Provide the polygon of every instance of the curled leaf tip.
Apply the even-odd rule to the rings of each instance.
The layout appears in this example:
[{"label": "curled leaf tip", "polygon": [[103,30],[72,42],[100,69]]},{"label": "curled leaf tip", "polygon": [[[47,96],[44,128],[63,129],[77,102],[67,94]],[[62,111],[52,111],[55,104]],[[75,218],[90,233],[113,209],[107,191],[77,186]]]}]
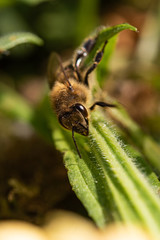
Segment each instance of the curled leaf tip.
[{"label": "curled leaf tip", "polygon": [[28,32],[17,32],[15,33],[11,33],[1,37],[0,40],[0,51],[1,53],[6,51],[18,45],[25,43],[30,43],[35,44],[40,46],[43,45],[43,40],[36,35],[32,33]]}]

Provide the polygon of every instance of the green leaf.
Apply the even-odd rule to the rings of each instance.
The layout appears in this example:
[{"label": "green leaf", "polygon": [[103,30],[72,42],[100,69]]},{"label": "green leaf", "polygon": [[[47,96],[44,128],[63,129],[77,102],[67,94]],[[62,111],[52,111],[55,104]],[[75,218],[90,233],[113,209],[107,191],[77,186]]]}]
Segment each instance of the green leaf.
[{"label": "green leaf", "polygon": [[127,23],[123,23],[125,24],[122,24],[107,28],[104,27],[97,30],[96,34],[97,36],[96,43],[94,47],[91,52],[90,52],[86,58],[85,62],[83,67],[85,67],[92,62],[97,51],[98,50],[99,50],[102,44],[106,41],[107,41],[116,35],[120,32],[124,30],[128,30],[137,31],[137,28]]},{"label": "green leaf", "polygon": [[[117,221],[121,220],[126,223],[138,223],[148,228],[152,234],[159,235],[160,205],[156,194],[160,191],[160,184],[156,176],[144,162],[140,155],[138,157],[141,164],[141,169],[139,170],[135,164],[136,160],[134,151],[129,153],[124,149],[122,144],[118,139],[112,128],[105,121],[103,116],[98,114],[94,113],[90,122],[90,133],[89,138],[79,136],[75,137],[82,156],[81,160],[75,150],[75,147],[71,138],[71,133],[65,131],[61,128],[57,127],[56,131],[53,131],[53,136],[57,149],[65,153],[64,158],[65,165],[68,171],[68,176],[73,189],[88,211],[89,214],[94,220],[99,227],[104,227],[106,222]],[[97,51],[105,41],[113,37],[119,32],[126,29],[136,31],[136,28],[128,24],[123,24],[110,28],[104,28],[99,30],[97,35],[96,44],[86,59],[82,67],[85,67],[92,62]],[[114,48],[114,39],[112,44],[110,46],[110,54],[106,55],[106,60],[109,59]],[[55,127],[55,122],[54,122],[53,126],[53,130]],[[140,171],[143,167],[143,173]]]},{"label": "green leaf", "polygon": [[157,144],[152,137],[143,132],[142,130],[134,120],[133,120],[122,106],[119,106],[118,109],[110,109],[111,114],[113,118],[121,124],[127,132],[134,143],[140,150],[145,156],[148,160],[151,165],[155,170],[156,172],[160,172],[160,145]]},{"label": "green leaf", "polygon": [[11,33],[4,36],[0,37],[0,53],[1,53],[10,49],[18,45],[25,43],[30,43],[38,45],[42,45],[43,44],[43,40],[39,38],[39,37],[32,33],[26,32],[19,32],[15,33]]},{"label": "green leaf", "polygon": [[107,221],[120,220],[126,223],[138,223],[148,228],[153,233],[157,235],[160,233],[160,204],[157,195],[160,189],[160,184],[155,174],[150,170],[145,171],[146,166],[142,161],[143,169],[143,173],[136,167],[134,157],[136,156],[124,148],[122,143],[118,139],[114,129],[106,121],[101,113],[93,112],[90,124],[90,134],[88,138],[86,137],[76,135],[76,140],[82,155],[82,159],[79,158],[72,143],[71,132],[66,131],[59,127],[53,132],[53,136],[57,148],[65,153],[64,158],[65,165],[68,170],[69,179],[73,189],[88,211],[89,215],[92,217],[99,227],[104,227]]},{"label": "green leaf", "polygon": [[[99,227],[105,226],[106,221],[109,221],[110,212],[110,208],[105,208],[108,204],[106,193],[107,189],[103,177],[99,168],[94,160],[95,159],[90,158],[90,154],[88,151],[90,149],[87,143],[84,138],[78,140],[79,144],[82,140],[83,149],[86,149],[83,152],[84,159],[80,159],[75,151],[75,147],[73,144],[71,137],[71,133],[66,131],[59,127],[53,133],[53,138],[55,141],[56,147],[63,152],[65,152],[64,159],[65,165],[68,171],[68,175],[71,185],[77,196],[82,202],[88,211],[89,215],[93,218]],[[101,182],[101,185],[98,189],[96,185],[99,182]],[[81,153],[82,152],[82,148],[80,144],[79,145]]]},{"label": "green leaf", "polygon": [[112,55],[115,49],[117,39],[117,35],[116,35],[110,39],[105,48],[105,53],[104,51],[103,57],[100,64],[98,65],[96,71],[97,69],[96,74],[98,83],[101,88],[102,88],[106,80],[108,72],[109,72],[109,62]]}]

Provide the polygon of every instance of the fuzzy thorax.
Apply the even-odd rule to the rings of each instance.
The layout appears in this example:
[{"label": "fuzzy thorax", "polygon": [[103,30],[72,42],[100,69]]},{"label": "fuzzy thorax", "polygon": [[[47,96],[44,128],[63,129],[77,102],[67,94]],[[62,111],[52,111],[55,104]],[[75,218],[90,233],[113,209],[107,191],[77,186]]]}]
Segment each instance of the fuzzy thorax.
[{"label": "fuzzy thorax", "polygon": [[89,88],[73,79],[69,79],[73,90],[69,89],[68,85],[57,81],[53,87],[50,94],[51,102],[53,108],[58,116],[64,112],[67,112],[71,106],[77,103],[83,104],[85,108],[88,109],[88,104],[90,100],[90,92]]}]

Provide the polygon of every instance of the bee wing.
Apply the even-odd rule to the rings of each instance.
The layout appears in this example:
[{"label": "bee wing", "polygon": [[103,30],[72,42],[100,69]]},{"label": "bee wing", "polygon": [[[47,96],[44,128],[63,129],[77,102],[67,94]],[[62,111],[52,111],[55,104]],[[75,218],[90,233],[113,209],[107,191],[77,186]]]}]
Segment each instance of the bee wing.
[{"label": "bee wing", "polygon": [[60,57],[57,53],[53,52],[50,57],[49,59],[48,68],[48,81],[50,89],[52,89],[54,81],[57,80],[62,81],[65,85],[71,89],[72,89],[71,82],[70,84],[69,77],[73,75],[73,73],[72,73],[74,69],[71,68],[73,68],[72,64],[69,64],[64,67],[63,67],[61,58]]},{"label": "bee wing", "polygon": [[47,70],[47,75],[48,83],[51,90],[52,88],[54,83],[57,77],[57,72],[59,68],[59,64],[58,55],[56,52],[55,52],[51,53],[51,54],[49,58]]}]

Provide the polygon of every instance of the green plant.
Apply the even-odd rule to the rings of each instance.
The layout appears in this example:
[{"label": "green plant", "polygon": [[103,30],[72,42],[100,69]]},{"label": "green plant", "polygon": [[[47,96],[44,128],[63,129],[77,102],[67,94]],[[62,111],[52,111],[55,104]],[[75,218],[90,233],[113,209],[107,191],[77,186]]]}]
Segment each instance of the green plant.
[{"label": "green plant", "polygon": [[[44,136],[51,141],[52,137],[57,148],[64,153],[64,162],[68,172],[68,176],[73,189],[78,197],[86,208],[89,214],[94,220],[99,227],[103,228],[107,222],[111,221],[138,224],[146,228],[158,239],[160,232],[160,205],[158,195],[160,188],[160,184],[155,174],[144,160],[142,155],[132,147],[129,148],[121,142],[117,132],[112,126],[112,123],[108,122],[104,113],[97,111],[91,114],[90,127],[90,133],[88,138],[82,136],[76,135],[76,140],[83,158],[80,159],[73,145],[70,132],[64,130],[60,127],[55,115],[50,111],[48,99],[46,96],[37,109],[34,109],[12,91],[3,86],[2,94],[0,96],[0,109],[3,113],[8,114],[13,118],[25,121],[33,126]],[[120,105],[117,109],[110,110],[113,116],[128,128],[136,144],[142,147],[146,139],[149,139],[149,146],[154,150],[154,145],[159,153],[159,146],[149,137],[143,134],[142,130],[132,121]],[[122,30],[129,29],[135,31],[137,29],[128,24],[123,24],[108,28],[102,29],[99,33],[97,43],[89,55],[84,63],[88,66],[93,59],[96,52],[104,41],[109,40]],[[146,148],[142,150],[144,156],[147,155],[151,163],[159,170],[158,154],[155,154],[153,150],[149,155]],[[42,124],[37,124],[39,113],[41,117]],[[22,111],[16,107],[19,101],[21,104]],[[7,101],[10,97],[12,100],[9,105]],[[52,130],[48,131],[49,126]],[[113,50],[113,41],[111,47]],[[100,74],[97,78],[100,79]]]},{"label": "green plant", "polygon": [[39,37],[32,33],[26,32],[18,32],[14,33],[11,33],[1,37],[0,40],[0,52],[2,53],[20,44],[29,43],[40,45],[44,44],[43,43],[43,40],[39,38]]}]

